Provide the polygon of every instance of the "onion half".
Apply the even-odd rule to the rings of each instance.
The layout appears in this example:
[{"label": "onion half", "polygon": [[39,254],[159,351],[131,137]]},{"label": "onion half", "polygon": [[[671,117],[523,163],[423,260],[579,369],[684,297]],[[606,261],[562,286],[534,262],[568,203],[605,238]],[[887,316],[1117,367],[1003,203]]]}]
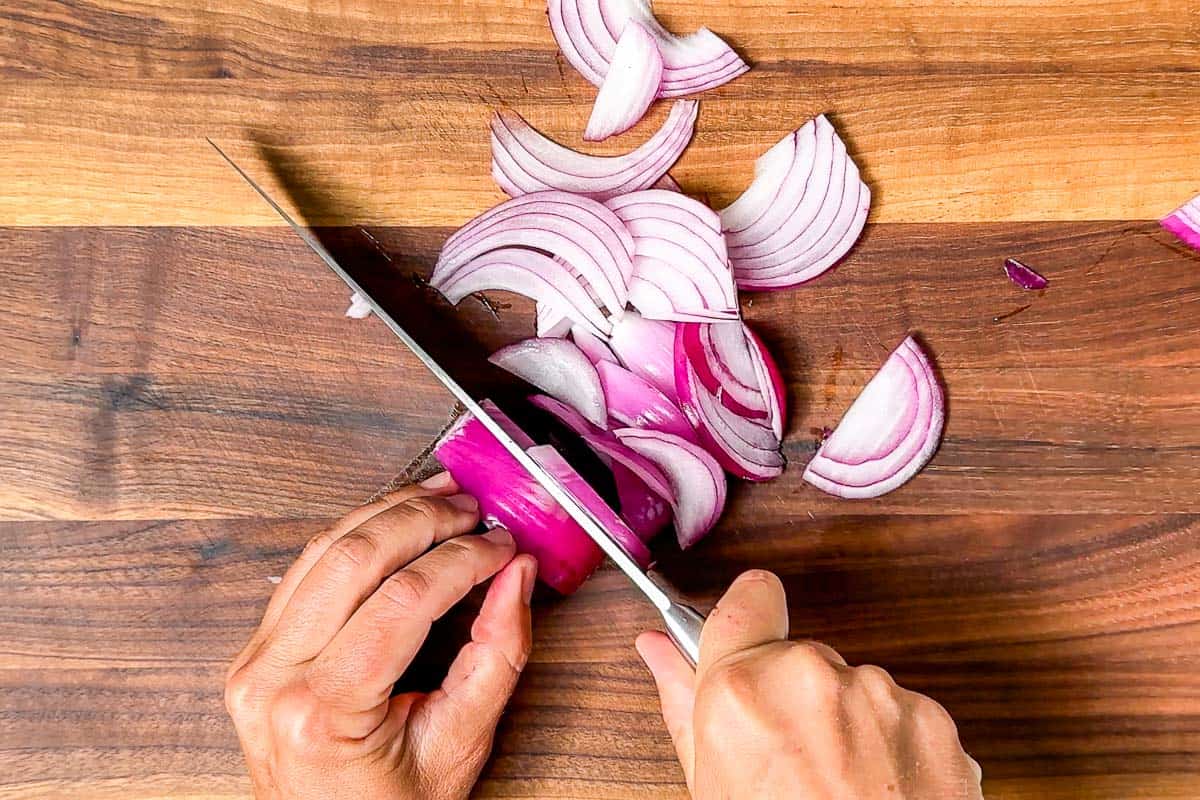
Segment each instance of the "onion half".
[{"label": "onion half", "polygon": [[870,192],[840,137],[822,114],[772,147],[756,164],[755,177],[748,190],[720,213],[737,286],[748,291],[790,288],[816,278],[843,258],[860,236],[870,206]]},{"label": "onion half", "polygon": [[681,38],[669,32],[659,23],[646,0],[548,0],[548,12],[552,33],[565,58],[589,82],[600,87],[613,62],[618,39],[631,21],[644,26],[655,39],[664,62],[658,96],[666,98],[698,93],[726,83],[749,69],[748,65],[721,39],[705,27]]},{"label": "onion half", "polygon": [[718,462],[699,445],[668,433],[637,428],[624,428],[613,431],[621,442],[653,463],[663,472],[670,484],[673,497],[672,507],[677,538],[681,547],[686,549],[698,541],[711,530],[718,520],[724,508],[727,489],[725,476]]},{"label": "onion half", "polygon": [[557,338],[532,338],[499,349],[489,357],[489,361],[533,385],[571,407],[592,424],[605,428],[608,417],[605,393],[596,369],[586,355],[573,342]]},{"label": "onion half", "polygon": [[623,132],[637,123],[656,97],[663,70],[663,60],[655,40],[643,25],[631,21],[624,29],[613,51],[611,63],[598,92],[584,135],[586,141],[600,141]]},{"label": "onion half", "polygon": [[686,416],[670,399],[646,380],[618,365],[608,362],[600,362],[594,366],[606,399],[609,417],[624,426],[661,431],[689,440],[695,440],[695,433]]},{"label": "onion half", "polygon": [[698,107],[695,100],[675,102],[663,126],[638,148],[620,156],[597,156],[584,154],[562,146],[544,137],[515,112],[499,110],[493,118],[491,126],[492,174],[500,188],[512,197],[554,189],[602,200],[627,192],[648,188],[663,178],[685,149],[692,138]]},{"label": "onion half", "polygon": [[645,317],[680,321],[697,320],[732,320],[738,317],[737,292],[718,215],[701,203],[681,193],[662,190],[643,190],[612,198],[605,203],[622,221],[632,236],[634,245],[633,274],[630,283],[629,300]]},{"label": "onion half", "polygon": [[1200,194],[1165,217],[1160,222],[1161,226],[1170,232],[1190,247],[1200,252]]},{"label": "onion half", "polygon": [[855,400],[834,431],[823,443],[803,474],[803,479],[825,492],[844,498],[867,498],[880,496],[907,482],[929,461],[938,446],[944,423],[944,397],[928,358],[911,335],[892,354]]}]

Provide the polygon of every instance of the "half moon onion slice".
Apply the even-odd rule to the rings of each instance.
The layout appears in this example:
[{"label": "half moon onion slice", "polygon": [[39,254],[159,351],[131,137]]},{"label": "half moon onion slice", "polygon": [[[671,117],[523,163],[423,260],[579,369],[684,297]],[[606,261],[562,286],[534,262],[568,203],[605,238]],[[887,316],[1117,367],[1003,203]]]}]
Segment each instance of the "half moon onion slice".
[{"label": "half moon onion slice", "polygon": [[552,397],[570,406],[589,422],[601,428],[607,425],[608,413],[604,391],[596,369],[582,350],[569,340],[557,338],[531,338],[501,348],[489,357],[489,361],[542,390]]},{"label": "half moon onion slice", "polygon": [[600,141],[628,130],[640,120],[656,96],[663,70],[663,60],[654,37],[639,23],[630,21],[625,27],[614,49],[611,63],[596,98],[583,138],[588,141]]},{"label": "half moon onion slice", "polygon": [[775,145],[758,160],[752,185],[720,215],[728,243],[729,257],[739,287],[747,290],[786,289],[816,278],[843,258],[860,236],[870,206],[870,192],[840,137],[822,114]]},{"label": "half moon onion slice", "polygon": [[868,498],[880,496],[907,482],[929,461],[938,446],[944,423],[944,396],[928,357],[911,335],[896,349],[855,400],[834,431],[824,442],[805,470],[803,479],[825,492],[844,498]]},{"label": "half moon onion slice", "polygon": [[1187,202],[1160,221],[1161,226],[1173,234],[1191,248],[1200,251],[1200,195]]}]

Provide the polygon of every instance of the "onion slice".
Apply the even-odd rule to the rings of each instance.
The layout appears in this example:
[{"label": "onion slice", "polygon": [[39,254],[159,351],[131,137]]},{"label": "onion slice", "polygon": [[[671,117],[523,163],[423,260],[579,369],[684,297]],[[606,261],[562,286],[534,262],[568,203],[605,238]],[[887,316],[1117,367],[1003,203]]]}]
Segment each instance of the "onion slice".
[{"label": "onion slice", "polygon": [[644,569],[652,562],[652,556],[642,540],[604,501],[598,494],[569,464],[553,446],[544,445],[527,449],[528,454],[559,482],[562,488],[590,512],[620,547]]},{"label": "onion slice", "polygon": [[746,192],[720,213],[728,244],[729,257],[739,287],[748,290],[785,289],[813,280],[841,260],[857,240],[865,223],[870,203],[870,192],[840,137],[822,114],[772,147],[756,164],[754,180]]},{"label": "onion slice", "polygon": [[547,395],[534,394],[528,397],[528,401],[536,407],[550,414],[571,431],[581,436],[605,433],[605,428],[596,426],[588,420],[573,407],[561,401]]},{"label": "onion slice", "polygon": [[663,70],[663,60],[655,40],[643,25],[631,21],[624,29],[613,51],[611,63],[597,95],[584,135],[586,141],[599,141],[624,132],[639,121],[656,97]]},{"label": "onion slice", "polygon": [[[747,419],[763,419],[778,439],[782,440],[786,417],[786,394],[778,367],[763,342],[744,322],[730,322],[707,325],[689,323],[678,325],[676,343],[676,381],[684,381],[688,373],[679,371],[677,362],[686,361],[695,373],[699,383],[727,409]],[[676,386],[680,396],[687,390]]]},{"label": "onion slice", "polygon": [[345,313],[346,317],[354,319],[364,319],[372,313],[371,307],[365,297],[357,292],[352,292],[350,299],[350,304]]},{"label": "onion slice", "polygon": [[592,424],[602,427],[606,425],[608,414],[604,391],[596,369],[584,353],[573,343],[564,339],[546,338],[531,338],[504,347],[489,356],[489,361],[537,387],[551,396],[569,405]]},{"label": "onion slice", "polygon": [[648,381],[674,402],[677,398],[675,383],[675,350],[676,322],[646,319],[635,311],[627,311],[614,325],[608,344],[623,366],[640,377]]},{"label": "onion slice", "polygon": [[663,472],[670,484],[674,500],[672,504],[677,538],[681,547],[686,549],[698,541],[711,530],[719,518],[725,505],[727,488],[725,476],[718,462],[699,445],[668,433],[637,428],[624,428],[613,431],[621,442],[653,463]]},{"label": "onion slice", "polygon": [[658,93],[660,97],[675,97],[700,92],[720,85],[747,71],[749,67],[726,43],[708,29],[702,28],[689,35],[680,37],[668,32],[656,19],[647,0],[549,0],[548,12],[552,33],[564,56],[583,77],[599,87],[613,63],[618,39],[631,21],[642,24],[656,40],[662,56],[664,67]]},{"label": "onion slice", "polygon": [[627,296],[627,284],[632,274],[633,240],[621,220],[601,203],[560,191],[546,191],[511,199],[476,217],[446,240],[432,274],[431,283],[436,287],[476,258],[498,249],[519,248],[539,250],[558,257],[595,292],[601,302],[615,314],[624,310]]},{"label": "onion slice", "polygon": [[545,190],[556,189],[601,200],[627,192],[648,188],[663,178],[685,149],[692,138],[698,107],[697,101],[688,100],[675,102],[663,126],[637,149],[618,156],[595,156],[574,151],[544,137],[515,112],[504,110],[496,113],[491,124],[492,174],[501,189],[512,197]]},{"label": "onion slice", "polygon": [[463,491],[475,497],[479,502],[481,518],[489,525],[500,525],[511,531],[519,552],[533,554],[539,563],[538,576],[540,580],[562,594],[573,593],[603,560],[603,552],[481,423],[470,414],[464,414],[435,446],[434,452],[441,464],[449,471]]},{"label": "onion slice", "polygon": [[1165,217],[1160,222],[1161,226],[1170,232],[1190,247],[1200,252],[1200,194]]},{"label": "onion slice", "polygon": [[843,498],[865,498],[876,497],[893,490],[911,479],[931,458],[939,443],[944,423],[944,396],[928,357],[911,335],[901,343],[856,399],[833,432],[823,443],[803,474],[804,480],[824,491]]},{"label": "onion slice", "polygon": [[609,362],[599,362],[594,368],[599,378],[607,405],[609,417],[624,426],[641,428],[665,432],[689,440],[695,440],[695,433],[683,412],[664,394],[647,381],[627,369]]},{"label": "onion slice", "polygon": [[1011,282],[1026,290],[1038,290],[1046,288],[1050,283],[1046,278],[1019,260],[1012,258],[1007,258],[1004,262],[1004,272]]},{"label": "onion slice", "polygon": [[535,299],[538,303],[539,317],[539,335],[542,335],[542,310],[554,315],[555,324],[565,325],[567,330],[572,323],[583,326],[599,335],[606,335],[611,329],[611,325],[576,278],[564,265],[536,251],[517,248],[505,248],[484,255],[459,268],[434,277],[430,284],[454,304],[476,292],[491,290],[509,291]]},{"label": "onion slice", "polygon": [[681,193],[662,190],[644,190],[612,198],[605,203],[622,221],[632,236],[634,245],[633,274],[630,283],[630,301],[646,317],[681,321],[736,319],[738,315],[737,295],[719,216],[701,203]]},{"label": "onion slice", "polygon": [[593,364],[602,361],[617,363],[617,358],[605,341],[591,332],[589,328],[582,326],[576,325],[571,328],[571,337],[576,345],[587,357]]}]

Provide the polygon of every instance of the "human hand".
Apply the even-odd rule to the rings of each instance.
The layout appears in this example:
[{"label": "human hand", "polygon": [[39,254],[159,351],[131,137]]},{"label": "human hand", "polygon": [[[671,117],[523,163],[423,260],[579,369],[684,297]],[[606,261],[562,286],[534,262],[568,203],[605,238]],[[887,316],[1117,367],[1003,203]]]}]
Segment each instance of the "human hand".
[{"label": "human hand", "polygon": [[810,800],[982,800],[979,765],[962,750],[954,722],[939,704],[925,696],[900,688],[884,670],[873,666],[849,667],[837,652],[819,642],[787,642],[789,626],[784,590],[778,578],[769,572],[750,571],[737,578],[709,616],[702,633],[699,663],[694,672],[664,634],[653,632],[640,635],[636,646],[653,674],[660,694],[663,714],[694,800],[766,800],[801,797]]},{"label": "human hand", "polygon": [[[489,754],[497,722],[528,657],[531,641],[529,603],[537,564],[529,555],[515,557],[512,536],[500,528],[481,535],[466,535],[478,522],[477,504],[444,473],[419,486],[406,487],[354,511],[311,541],[283,578],[268,605],[260,627],[227,671],[225,698],[247,760],[256,798],[279,800],[316,797],[361,800],[461,800],[466,798]],[[495,575],[471,632],[471,640],[457,656],[439,690],[392,695],[392,689],[421,646],[432,625],[477,584]]]}]

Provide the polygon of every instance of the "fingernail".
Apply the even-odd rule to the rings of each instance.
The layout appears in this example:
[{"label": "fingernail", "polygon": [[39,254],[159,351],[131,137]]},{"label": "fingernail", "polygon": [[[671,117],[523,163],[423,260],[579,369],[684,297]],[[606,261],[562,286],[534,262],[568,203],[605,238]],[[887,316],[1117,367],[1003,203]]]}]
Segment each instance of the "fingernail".
[{"label": "fingernail", "polygon": [[448,471],[443,471],[420,482],[419,486],[426,489],[437,490],[447,488],[454,484],[454,480]]},{"label": "fingernail", "polygon": [[522,582],[523,598],[526,605],[530,604],[536,581],[537,569],[537,562],[533,559],[527,559],[522,569]]},{"label": "fingernail", "polygon": [[447,501],[456,508],[463,511],[474,512],[478,510],[478,502],[473,496],[460,493],[448,497]]},{"label": "fingernail", "polygon": [[494,526],[481,536],[493,543],[500,545],[506,545],[513,543],[513,538],[510,532],[506,529],[499,526]]}]

